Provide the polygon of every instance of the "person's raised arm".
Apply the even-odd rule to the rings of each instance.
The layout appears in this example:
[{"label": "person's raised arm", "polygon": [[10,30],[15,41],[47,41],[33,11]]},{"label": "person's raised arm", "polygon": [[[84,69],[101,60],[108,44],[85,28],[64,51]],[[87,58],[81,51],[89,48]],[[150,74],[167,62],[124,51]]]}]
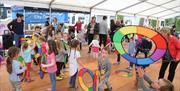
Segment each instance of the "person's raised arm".
[{"label": "person's raised arm", "polygon": [[139,75],[138,80],[140,86],[143,90],[144,91],[151,91],[153,89],[148,88],[150,87],[145,86],[144,79],[144,74],[145,74],[143,69],[139,67],[138,69],[137,67],[137,71]]}]

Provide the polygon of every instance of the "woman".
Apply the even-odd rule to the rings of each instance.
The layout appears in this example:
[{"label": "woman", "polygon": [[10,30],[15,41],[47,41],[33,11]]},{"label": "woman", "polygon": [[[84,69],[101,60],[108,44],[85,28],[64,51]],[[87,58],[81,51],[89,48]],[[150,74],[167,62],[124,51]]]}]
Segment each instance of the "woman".
[{"label": "woman", "polygon": [[161,34],[163,35],[167,42],[167,46],[168,46],[167,50],[163,58],[163,59],[159,75],[159,79],[164,78],[164,75],[166,70],[168,66],[169,65],[170,65],[169,70],[168,80],[172,82],[173,80],[175,75],[175,71],[178,65],[180,58],[180,40],[178,38],[171,34],[171,32],[169,28],[162,28],[160,31]]},{"label": "woman", "polygon": [[[99,25],[100,24],[96,23],[96,17],[92,17],[91,21],[88,25],[87,31],[88,39],[88,45],[91,43],[95,34],[98,34],[99,30]],[[87,53],[90,53],[91,49],[92,48],[89,48],[89,52]]]},{"label": "woman", "polygon": [[117,26],[116,25],[114,20],[112,19],[110,22],[110,31],[111,29],[110,36],[112,43],[113,41],[113,37],[116,31]]}]

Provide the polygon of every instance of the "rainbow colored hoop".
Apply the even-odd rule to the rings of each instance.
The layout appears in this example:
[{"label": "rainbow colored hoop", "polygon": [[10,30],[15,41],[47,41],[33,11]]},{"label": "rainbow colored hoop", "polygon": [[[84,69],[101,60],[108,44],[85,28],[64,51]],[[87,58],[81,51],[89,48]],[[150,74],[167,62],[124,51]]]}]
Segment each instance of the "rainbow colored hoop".
[{"label": "rainbow colored hoop", "polygon": [[[141,65],[145,65],[152,64],[152,63],[157,61],[158,60],[165,54],[167,47],[166,42],[162,35],[155,31],[151,30],[151,29],[139,26],[128,26],[126,27],[120,28],[115,34],[113,38],[113,39],[115,46],[115,47],[122,56],[122,57],[131,62],[135,64]],[[131,33],[138,34],[145,36],[153,41],[154,41],[154,42],[156,46],[155,50],[152,55],[151,55],[147,58],[135,58],[127,54],[124,49],[121,43],[124,36],[128,34],[133,34]]]},{"label": "rainbow colored hoop", "polygon": [[[97,81],[97,72],[96,72],[95,76],[91,70],[84,68],[83,68],[79,71],[78,76],[78,80],[81,87],[84,91],[96,91]],[[92,79],[93,77],[93,86],[91,87],[87,87],[84,82],[83,80],[83,76],[87,71],[90,75]]]}]

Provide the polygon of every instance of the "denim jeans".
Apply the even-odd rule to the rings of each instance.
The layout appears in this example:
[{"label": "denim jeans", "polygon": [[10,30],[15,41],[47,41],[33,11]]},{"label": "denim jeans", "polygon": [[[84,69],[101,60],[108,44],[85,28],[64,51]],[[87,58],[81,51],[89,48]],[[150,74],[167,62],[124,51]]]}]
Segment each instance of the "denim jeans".
[{"label": "denim jeans", "polygon": [[21,35],[14,33],[15,46],[18,47],[20,46],[20,38],[23,38],[24,36],[25,35]]},{"label": "denim jeans", "polygon": [[51,91],[56,91],[56,73],[49,73],[49,75],[51,82]]},{"label": "denim jeans", "polygon": [[22,91],[21,88],[21,82],[15,81],[17,82],[11,81],[10,81],[12,85],[13,89],[12,91]]},{"label": "denim jeans", "polygon": [[70,79],[69,83],[72,88],[75,88],[76,86],[76,81],[78,70],[74,75],[70,77]]},{"label": "denim jeans", "polygon": [[107,76],[103,81],[101,78],[98,86],[98,91],[104,91],[104,85],[106,85],[108,89],[111,89],[112,86],[111,85],[109,82],[109,78]]}]

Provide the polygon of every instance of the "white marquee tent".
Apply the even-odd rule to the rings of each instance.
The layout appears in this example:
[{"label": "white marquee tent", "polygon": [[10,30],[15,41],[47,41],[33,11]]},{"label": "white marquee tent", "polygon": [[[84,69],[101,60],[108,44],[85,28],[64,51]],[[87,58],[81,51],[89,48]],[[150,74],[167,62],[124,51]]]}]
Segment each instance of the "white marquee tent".
[{"label": "white marquee tent", "polygon": [[0,0],[0,3],[7,4],[23,6],[37,7],[42,8],[52,8],[68,10],[83,11],[94,13],[106,14],[111,15],[119,14],[126,15],[149,17],[159,19],[163,19],[178,16],[180,16],[180,0]]}]

